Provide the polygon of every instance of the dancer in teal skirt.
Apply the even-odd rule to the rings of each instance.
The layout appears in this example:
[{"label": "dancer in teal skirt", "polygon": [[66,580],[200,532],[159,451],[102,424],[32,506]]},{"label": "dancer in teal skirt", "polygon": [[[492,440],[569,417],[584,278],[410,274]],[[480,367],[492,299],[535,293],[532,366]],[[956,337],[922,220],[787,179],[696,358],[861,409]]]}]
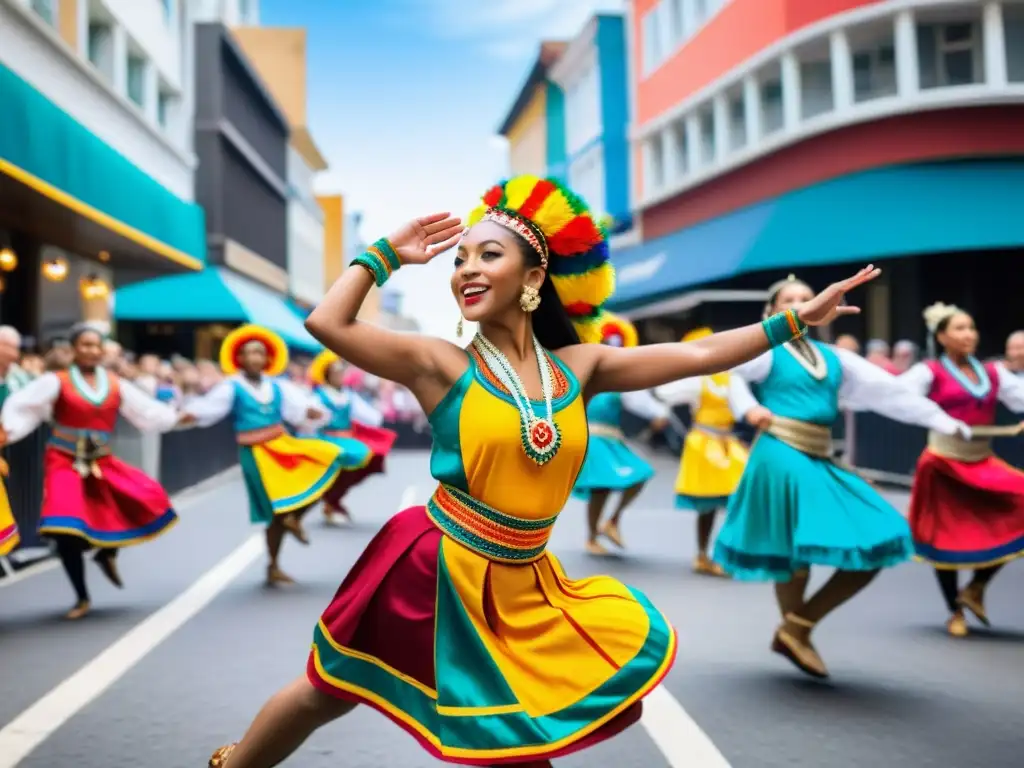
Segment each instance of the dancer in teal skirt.
[{"label": "dancer in teal skirt", "polygon": [[[602,393],[592,397],[586,409],[590,439],[587,454],[574,487],[573,495],[588,502],[588,530],[587,553],[604,556],[608,552],[598,539],[603,535],[620,548],[625,547],[619,528],[623,512],[641,492],[654,473],[654,468],[625,442],[621,424],[624,409],[651,421],[651,428],[657,432],[666,426],[669,409],[646,391],[622,393]],[[606,312],[601,327],[601,343],[621,347],[632,347],[638,344],[638,332],[628,320]],[[609,520],[600,525],[601,516],[612,492],[621,492],[619,503]]]},{"label": "dancer in teal skirt", "polygon": [[[732,499],[714,551],[715,558],[734,579],[773,581],[783,619],[771,647],[809,675],[824,678],[829,673],[810,640],[812,628],[827,615],[866,587],[880,570],[910,559],[914,550],[905,518],[864,480],[833,462],[830,428],[839,415],[839,402],[946,434],[970,434],[965,425],[952,418],[931,401],[908,390],[896,378],[851,352],[804,338],[780,346],[734,370],[741,380],[756,387],[760,403],[745,385],[734,389],[729,405],[760,431],[752,448],[746,470]],[[815,295],[808,286],[792,277],[771,287],[768,311],[783,311]],[[805,597],[811,564],[838,569],[816,594]]]}]

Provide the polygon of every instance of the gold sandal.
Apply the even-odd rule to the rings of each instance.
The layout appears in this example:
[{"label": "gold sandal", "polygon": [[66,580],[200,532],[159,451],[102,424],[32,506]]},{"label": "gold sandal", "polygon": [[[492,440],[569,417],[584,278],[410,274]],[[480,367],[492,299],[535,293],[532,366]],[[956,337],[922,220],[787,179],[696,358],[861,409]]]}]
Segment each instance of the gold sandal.
[{"label": "gold sandal", "polygon": [[720,565],[705,554],[701,554],[696,557],[693,563],[693,570],[695,574],[706,576],[721,578],[728,578],[728,575]]},{"label": "gold sandal", "polygon": [[238,744],[230,744],[232,745],[222,746],[215,751],[208,762],[208,768],[224,768],[227,764],[227,760],[235,749]]},{"label": "gold sandal", "polygon": [[946,630],[950,636],[960,638],[967,637],[969,633],[969,628],[963,614],[959,612],[952,615],[946,624]]},{"label": "gold sandal", "polygon": [[810,629],[816,624],[793,613],[787,613],[783,625],[778,628],[772,641],[771,650],[776,653],[786,658],[799,669],[810,676],[820,679],[829,678],[829,673],[823,661],[809,640],[805,642],[800,641],[785,628],[787,623]]},{"label": "gold sandal", "polygon": [[294,580],[280,569],[274,566],[268,566],[266,581],[267,586],[284,585],[291,585],[296,584]]},{"label": "gold sandal", "polygon": [[81,601],[74,606],[66,615],[65,618],[72,621],[81,619],[89,613],[91,609],[91,603],[88,601]]},{"label": "gold sandal", "polygon": [[989,627],[990,623],[984,604],[984,590],[969,584],[960,593],[957,600],[957,604],[971,612],[984,626]]}]

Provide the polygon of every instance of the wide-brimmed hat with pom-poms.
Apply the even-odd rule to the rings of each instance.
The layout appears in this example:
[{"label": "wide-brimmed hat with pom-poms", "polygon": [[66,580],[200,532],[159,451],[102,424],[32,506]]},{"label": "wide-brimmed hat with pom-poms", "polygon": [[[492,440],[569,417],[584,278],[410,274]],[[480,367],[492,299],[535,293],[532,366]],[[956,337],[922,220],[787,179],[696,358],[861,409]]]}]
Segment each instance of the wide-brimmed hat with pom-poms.
[{"label": "wide-brimmed hat with pom-poms", "polygon": [[601,315],[598,325],[601,343],[619,347],[633,347],[639,345],[639,338],[637,329],[630,321],[618,315],[605,311]]},{"label": "wide-brimmed hat with pom-poms", "polygon": [[543,266],[548,270],[559,298],[583,342],[600,342],[601,308],[614,292],[614,271],[610,262],[606,228],[593,215],[585,201],[555,179],[521,175],[495,185],[483,195],[481,204],[467,216],[467,225],[472,226],[483,220],[492,220],[520,234],[540,255]]},{"label": "wide-brimmed hat with pom-poms", "polygon": [[324,385],[327,380],[327,373],[334,364],[341,362],[341,359],[332,350],[325,349],[315,357],[308,370],[308,377],[315,385]]},{"label": "wide-brimmed hat with pom-poms", "polygon": [[287,368],[289,358],[287,346],[281,337],[268,329],[251,324],[242,326],[232,331],[224,340],[221,346],[219,358],[222,370],[228,375],[232,375],[242,370],[241,357],[243,349],[249,342],[256,342],[263,345],[267,354],[267,362],[263,370],[264,375],[273,377],[281,375]]}]

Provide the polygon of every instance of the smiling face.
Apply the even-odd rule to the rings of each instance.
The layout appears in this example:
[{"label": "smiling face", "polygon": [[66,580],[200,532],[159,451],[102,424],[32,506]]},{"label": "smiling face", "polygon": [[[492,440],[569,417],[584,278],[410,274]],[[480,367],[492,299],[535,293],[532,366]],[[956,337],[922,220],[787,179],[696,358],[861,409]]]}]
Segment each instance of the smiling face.
[{"label": "smiling face", "polygon": [[951,356],[964,357],[972,355],[976,353],[979,337],[973,318],[965,312],[956,312],[936,334],[936,339],[946,352]]},{"label": "smiling face", "polygon": [[539,289],[545,277],[538,254],[517,235],[495,222],[482,221],[467,231],[459,244],[451,284],[452,291],[466,320],[477,322],[485,321],[513,309],[519,312],[519,298],[525,284]]},{"label": "smiling face", "polygon": [[98,332],[90,330],[81,333],[76,337],[73,343],[74,357],[76,364],[83,369],[90,370],[100,364],[103,356],[103,339]]},{"label": "smiling face", "polygon": [[263,343],[254,340],[246,343],[243,347],[240,354],[240,362],[243,370],[249,377],[257,377],[265,370],[268,358],[267,351]]}]

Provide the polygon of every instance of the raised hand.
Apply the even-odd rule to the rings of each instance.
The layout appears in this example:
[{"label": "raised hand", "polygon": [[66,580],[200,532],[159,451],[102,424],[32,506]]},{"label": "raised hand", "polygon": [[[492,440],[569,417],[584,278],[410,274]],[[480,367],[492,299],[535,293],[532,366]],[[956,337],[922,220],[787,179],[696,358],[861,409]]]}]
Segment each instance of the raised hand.
[{"label": "raised hand", "polygon": [[836,317],[857,314],[861,311],[859,307],[846,305],[842,303],[846,293],[878,277],[882,271],[870,264],[851,277],[839,282],[832,284],[809,301],[794,307],[801,321],[811,326],[825,325],[833,321]]},{"label": "raised hand", "polygon": [[404,225],[388,238],[402,264],[425,264],[439,254],[444,252],[456,245],[464,229],[460,218],[451,216],[449,211],[430,215],[416,219]]}]

